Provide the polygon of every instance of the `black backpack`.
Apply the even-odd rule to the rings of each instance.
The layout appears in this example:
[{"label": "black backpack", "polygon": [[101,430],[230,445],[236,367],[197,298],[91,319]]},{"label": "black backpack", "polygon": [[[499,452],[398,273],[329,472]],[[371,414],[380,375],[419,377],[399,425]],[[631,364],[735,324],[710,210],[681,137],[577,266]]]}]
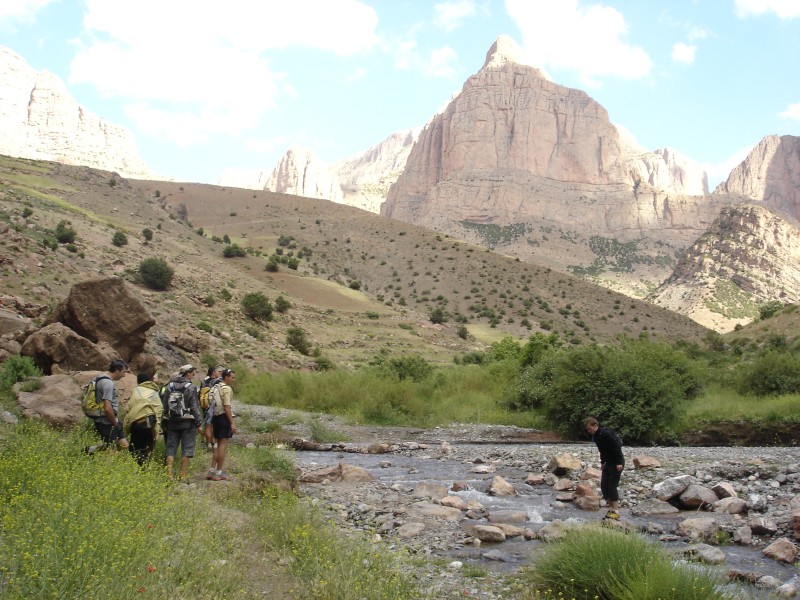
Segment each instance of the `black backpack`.
[{"label": "black backpack", "polygon": [[164,401],[166,418],[170,421],[178,421],[194,419],[187,401],[185,392],[192,383],[187,382],[180,384],[171,381],[165,388],[165,396]]}]

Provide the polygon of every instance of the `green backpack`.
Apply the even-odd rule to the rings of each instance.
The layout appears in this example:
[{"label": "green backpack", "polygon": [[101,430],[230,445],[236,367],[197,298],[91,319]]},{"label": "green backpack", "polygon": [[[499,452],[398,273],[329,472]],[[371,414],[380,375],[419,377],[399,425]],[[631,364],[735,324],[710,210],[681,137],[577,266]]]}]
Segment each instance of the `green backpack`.
[{"label": "green backpack", "polygon": [[96,386],[98,381],[102,379],[111,379],[105,375],[101,375],[92,380],[84,386],[81,406],[85,415],[91,418],[97,418],[105,415],[104,404],[104,400],[98,400],[96,393]]}]

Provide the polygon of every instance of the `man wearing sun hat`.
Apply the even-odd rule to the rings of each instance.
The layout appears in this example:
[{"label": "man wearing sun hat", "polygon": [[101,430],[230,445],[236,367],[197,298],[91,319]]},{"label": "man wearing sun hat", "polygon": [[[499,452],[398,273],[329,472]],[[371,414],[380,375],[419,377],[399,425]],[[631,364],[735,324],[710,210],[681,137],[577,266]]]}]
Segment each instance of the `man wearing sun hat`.
[{"label": "man wearing sun hat", "polygon": [[[189,458],[193,458],[196,440],[196,435],[200,432],[201,424],[197,387],[191,382],[191,378],[195,371],[194,365],[187,364],[180,367],[178,376],[172,379],[164,388],[161,399],[164,410],[164,426],[166,438],[166,466],[168,477],[173,477],[172,467],[179,445],[181,449],[180,471],[179,475],[182,479],[187,476]],[[172,394],[182,394],[182,400],[183,404],[179,412],[170,416],[169,399]]]}]

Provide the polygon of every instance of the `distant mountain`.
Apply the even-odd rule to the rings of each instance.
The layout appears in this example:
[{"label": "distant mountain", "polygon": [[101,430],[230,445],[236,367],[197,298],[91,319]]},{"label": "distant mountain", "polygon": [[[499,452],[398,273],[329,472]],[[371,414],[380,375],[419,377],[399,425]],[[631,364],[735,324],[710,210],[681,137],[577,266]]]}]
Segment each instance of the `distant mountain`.
[{"label": "distant mountain", "polygon": [[91,113],[77,103],[59,78],[46,71],[37,72],[20,56],[8,48],[0,47],[0,153],[24,158],[50,160],[67,164],[88,166],[116,172],[125,177],[156,178],[138,155],[133,135],[125,128],[110,123]]},{"label": "distant mountain", "polygon": [[775,300],[788,304],[800,304],[800,230],[795,223],[760,205],[741,204],[723,208],[719,216],[708,230],[685,253],[675,268],[673,274],[647,299],[662,307],[684,314],[719,331],[730,331],[738,323],[747,323],[758,317],[760,304]]}]

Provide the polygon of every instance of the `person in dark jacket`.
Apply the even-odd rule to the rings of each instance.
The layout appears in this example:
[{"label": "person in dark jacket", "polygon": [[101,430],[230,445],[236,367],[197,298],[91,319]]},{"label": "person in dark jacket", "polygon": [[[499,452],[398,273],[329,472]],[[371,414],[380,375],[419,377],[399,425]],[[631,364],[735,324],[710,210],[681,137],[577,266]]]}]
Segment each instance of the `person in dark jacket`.
[{"label": "person in dark jacket", "polygon": [[589,416],[584,422],[585,431],[591,435],[592,441],[596,444],[600,454],[601,472],[601,493],[609,508],[606,518],[619,519],[619,497],[618,486],[625,463],[620,438],[614,431],[608,428],[601,427],[597,419]]},{"label": "person in dark jacket", "polygon": [[[197,434],[201,432],[201,419],[199,406],[198,389],[191,381],[195,369],[192,365],[188,364],[180,367],[179,376],[172,379],[165,387],[161,398],[163,411],[164,425],[166,436],[166,466],[168,478],[173,478],[173,464],[180,444],[181,450],[181,455],[179,476],[183,479],[187,476],[189,459],[193,458]],[[180,415],[170,416],[169,398],[174,391],[182,394],[183,409]]]}]

